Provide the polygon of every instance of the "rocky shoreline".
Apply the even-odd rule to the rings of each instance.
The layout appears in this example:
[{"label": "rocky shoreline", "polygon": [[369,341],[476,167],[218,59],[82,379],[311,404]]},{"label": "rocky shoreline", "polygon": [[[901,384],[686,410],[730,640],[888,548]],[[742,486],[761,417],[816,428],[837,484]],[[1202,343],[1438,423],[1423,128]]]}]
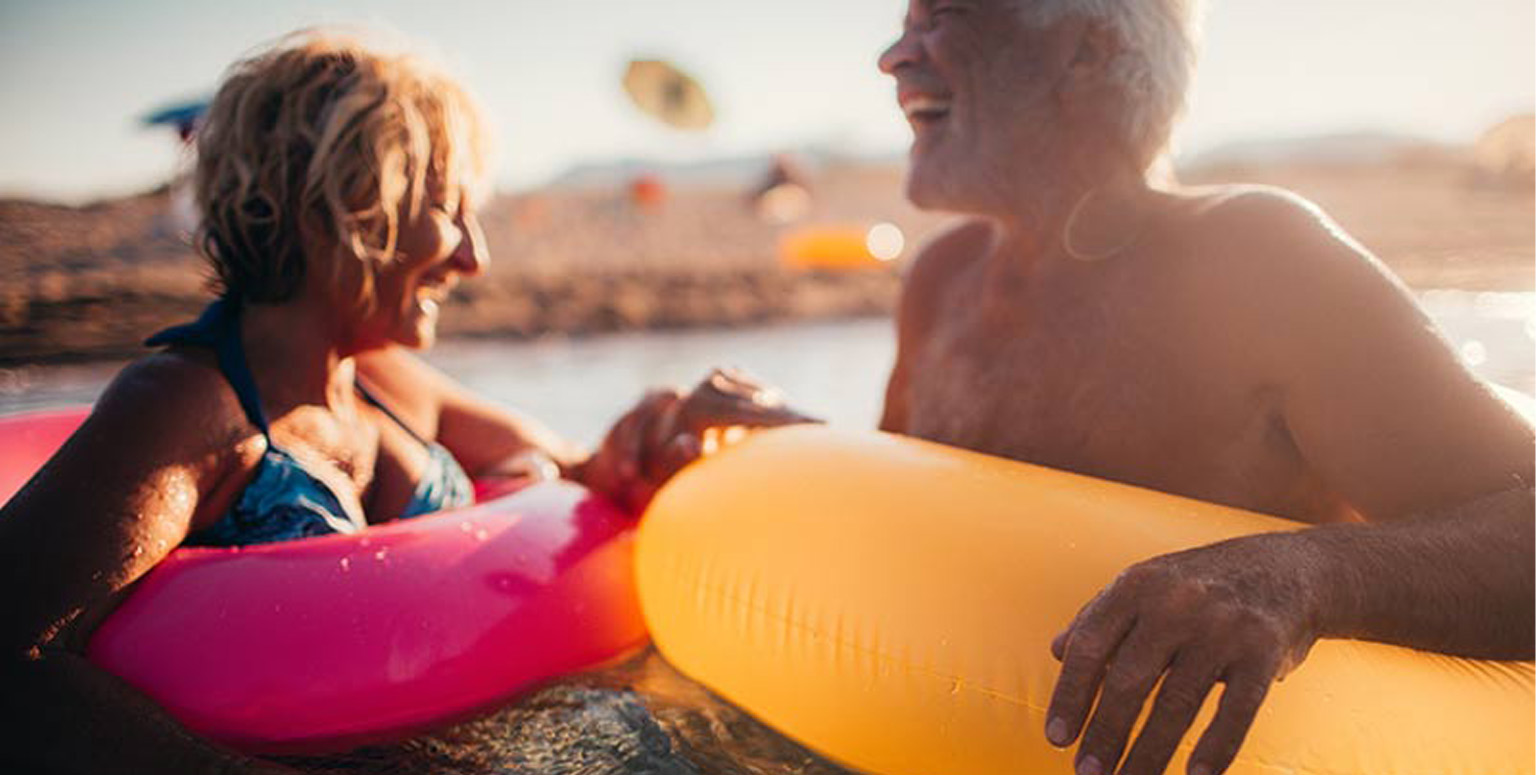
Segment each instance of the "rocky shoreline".
[{"label": "rocky shoreline", "polygon": [[[811,207],[792,225],[764,222],[739,187],[693,187],[670,191],[663,201],[632,201],[622,189],[549,190],[497,197],[484,208],[482,217],[493,262],[487,274],[459,286],[443,315],[442,335],[521,338],[640,330],[737,326],[779,321],[891,313],[897,298],[902,266],[916,246],[947,222],[947,216],[916,212],[901,196],[901,169],[895,165],[849,163],[824,167],[813,181]],[[177,189],[76,207],[0,199],[0,366],[124,357],[142,352],[139,342],[149,333],[193,316],[208,301],[207,269],[189,246],[185,217],[178,217]],[[1315,201],[1413,288],[1529,291],[1536,282],[1530,188],[1486,185],[1457,157],[1431,157],[1372,164],[1233,166],[1195,170],[1182,175],[1189,184],[1255,181],[1289,188]],[[832,225],[857,230],[883,221],[897,225],[906,236],[906,255],[888,264],[852,271],[806,272],[785,265],[778,254],[781,239],[799,227]]]}]

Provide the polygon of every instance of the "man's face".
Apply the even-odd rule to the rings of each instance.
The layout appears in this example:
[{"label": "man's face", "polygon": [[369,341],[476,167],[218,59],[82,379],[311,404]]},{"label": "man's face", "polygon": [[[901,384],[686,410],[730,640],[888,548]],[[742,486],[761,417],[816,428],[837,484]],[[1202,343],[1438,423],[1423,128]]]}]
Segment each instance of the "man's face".
[{"label": "man's face", "polygon": [[1017,0],[910,0],[902,36],[879,59],[880,70],[896,79],[898,102],[914,131],[907,185],[908,197],[920,207],[988,214],[1009,206],[1040,181],[1058,141],[1055,87],[1065,66],[1061,24],[1040,31],[1026,26]]}]

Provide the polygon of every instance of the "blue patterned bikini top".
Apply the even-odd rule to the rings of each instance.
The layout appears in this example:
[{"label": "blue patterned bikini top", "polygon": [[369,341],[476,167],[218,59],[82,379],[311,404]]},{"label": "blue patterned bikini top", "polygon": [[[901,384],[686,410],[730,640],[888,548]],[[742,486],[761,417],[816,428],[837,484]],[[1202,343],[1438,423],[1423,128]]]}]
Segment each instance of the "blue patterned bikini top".
[{"label": "blue patterned bikini top", "polygon": [[[236,546],[274,542],[332,533],[354,533],[366,526],[350,518],[331,488],[305,468],[302,463],[274,443],[244,352],[239,333],[239,308],[236,303],[222,299],[211,304],[196,321],[162,331],[145,341],[148,346],[177,345],[205,346],[214,349],[222,373],[234,391],[248,420],[260,430],[268,443],[253,480],[245,487],[233,508],[212,525],[189,536],[185,544],[200,546]],[[473,503],[473,489],[470,479],[445,447],[419,436],[359,383],[358,393],[427,447],[429,462],[401,519]]]}]

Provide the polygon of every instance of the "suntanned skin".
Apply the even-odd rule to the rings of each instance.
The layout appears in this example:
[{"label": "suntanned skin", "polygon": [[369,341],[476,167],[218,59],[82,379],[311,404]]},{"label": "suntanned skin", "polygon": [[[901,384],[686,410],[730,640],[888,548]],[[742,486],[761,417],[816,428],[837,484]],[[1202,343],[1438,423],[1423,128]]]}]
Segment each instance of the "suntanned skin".
[{"label": "suntanned skin", "polygon": [[[908,194],[917,204],[973,215],[926,245],[909,270],[899,311],[897,360],[888,385],[881,428],[1004,456],[1314,523],[1317,527],[1220,543],[1134,565],[1084,607],[1052,645],[1063,666],[1047,716],[1047,737],[1058,746],[1081,740],[1076,759],[1079,775],[1162,772],[1208,693],[1224,683],[1219,711],[1190,754],[1190,773],[1219,773],[1230,764],[1271,682],[1301,661],[1317,637],[1365,638],[1480,658],[1529,659],[1536,653],[1532,477],[1536,462],[1532,426],[1464,367],[1409,296],[1374,258],[1313,206],[1288,192],[1262,187],[1156,187],[1106,132],[1114,104],[1108,66],[1121,45],[1110,30],[1077,16],[1034,30],[1011,16],[1021,5],[1000,0],[912,0],[902,36],[881,58],[915,129]],[[1148,702],[1152,715],[1134,741],[1130,729]]]},{"label": "suntanned skin", "polygon": [[[16,591],[0,624],[0,705],[6,718],[0,762],[60,772],[263,773],[289,770],[223,749],[187,732],[146,696],[82,658],[89,635],[134,583],[190,535],[223,517],[255,475],[267,442],[249,421],[210,350],[175,346],[131,364],[112,382],[81,429],[0,512],[0,583]],[[325,482],[359,524],[387,521],[402,512],[423,472],[429,453],[420,441],[358,394],[357,384],[367,384],[417,435],[443,444],[472,477],[530,475],[523,453],[536,451],[555,461],[561,473],[635,510],[669,476],[700,453],[701,428],[714,425],[774,425],[806,419],[762,397],[756,384],[720,371],[688,395],[669,389],[651,392],[617,422],[591,456],[542,426],[477,397],[401,348],[431,344],[436,316],[423,315],[418,296],[480,271],[486,260],[471,213],[453,208],[423,215],[401,237],[403,259],[387,266],[378,283],[380,312],[364,317],[342,310],[322,273],[308,273],[299,297],[283,304],[244,306],[240,333],[274,441]]]}]

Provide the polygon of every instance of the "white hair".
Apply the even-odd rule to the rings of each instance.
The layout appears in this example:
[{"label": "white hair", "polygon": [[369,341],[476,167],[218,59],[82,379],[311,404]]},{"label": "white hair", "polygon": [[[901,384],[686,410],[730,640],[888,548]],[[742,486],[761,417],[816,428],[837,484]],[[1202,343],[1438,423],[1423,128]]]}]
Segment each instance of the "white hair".
[{"label": "white hair", "polygon": [[1173,125],[1183,110],[1199,46],[1201,0],[1023,0],[1020,4],[1025,22],[1035,28],[1044,28],[1071,14],[1104,23],[1119,37],[1122,48],[1110,72],[1122,87],[1125,101],[1120,117],[1120,135],[1142,166],[1151,167],[1168,147]]}]

